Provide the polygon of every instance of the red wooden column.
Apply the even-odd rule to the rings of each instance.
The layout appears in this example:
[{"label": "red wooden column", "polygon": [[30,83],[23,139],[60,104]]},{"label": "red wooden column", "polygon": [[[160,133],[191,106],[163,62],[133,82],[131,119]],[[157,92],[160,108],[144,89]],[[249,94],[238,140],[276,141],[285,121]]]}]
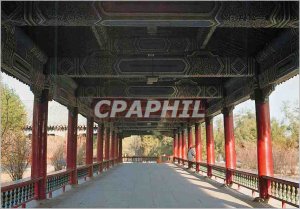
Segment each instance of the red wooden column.
[{"label": "red wooden column", "polygon": [[70,176],[70,184],[77,184],[77,168],[76,164],[77,158],[77,132],[78,112],[78,108],[76,107],[70,107],[69,110],[68,117],[68,121],[67,150],[67,169],[73,170]]},{"label": "red wooden column", "polygon": [[111,155],[110,158],[112,161],[112,166],[114,166],[115,151],[115,130],[111,130],[111,144],[110,151]]},{"label": "red wooden column", "polygon": [[[111,128],[107,127],[105,129],[105,160],[108,161],[109,161],[109,155],[110,139],[110,129]],[[106,167],[108,170],[109,166],[109,162],[107,162],[106,165],[107,165]]]},{"label": "red wooden column", "polygon": [[[187,127],[188,137],[188,150],[194,146],[193,143],[192,134],[192,130],[191,126],[189,126]],[[189,169],[190,167],[191,169],[192,165],[189,161],[188,166]]]},{"label": "red wooden column", "polygon": [[212,165],[215,163],[214,148],[213,128],[213,122],[212,118],[208,117],[205,118],[206,130],[206,141],[207,159],[207,176],[210,177],[212,176],[212,169],[211,165]]},{"label": "red wooden column", "polygon": [[194,146],[193,143],[192,130],[191,126],[189,126],[187,127],[188,135],[188,148],[190,148]]},{"label": "red wooden column", "polygon": [[115,158],[114,159],[115,163],[118,163],[118,143],[119,145],[118,134],[116,130],[115,135]]},{"label": "red wooden column", "polygon": [[259,194],[260,198],[269,199],[268,191],[271,185],[269,180],[262,179],[262,176],[274,176],[273,167],[272,151],[271,132],[270,118],[269,105],[268,96],[263,94],[261,90],[256,90],[255,95],[256,116],[257,132],[257,151],[258,165],[259,187]]},{"label": "red wooden column", "polygon": [[119,143],[119,152],[118,150],[119,157],[119,161],[121,164],[122,160],[122,138],[119,134],[119,139],[118,137]]},{"label": "red wooden column", "polygon": [[233,173],[228,169],[236,169],[236,157],[235,142],[234,133],[233,114],[233,107],[227,107],[223,109],[224,124],[225,144],[225,152],[226,172],[226,183],[227,185],[231,185],[233,180]]},{"label": "red wooden column", "polygon": [[[178,158],[181,159],[182,159],[182,145],[181,132],[179,129],[177,134],[178,138],[178,149],[177,154],[178,152]],[[180,163],[180,160],[178,160],[178,163]]]},{"label": "red wooden column", "polygon": [[34,189],[35,193],[35,199],[46,199],[46,186],[47,164],[47,132],[48,110],[48,97],[49,91],[46,89],[34,94],[33,120],[32,123],[32,154],[31,177],[34,178],[43,178],[39,182],[35,183]]},{"label": "red wooden column", "polygon": [[178,148],[178,137],[175,129],[174,132],[174,139],[173,146],[174,144],[173,149],[173,153],[174,159],[173,157],[173,162],[175,162],[175,158],[179,157],[178,156],[178,152],[177,154]]},{"label": "red wooden column", "polygon": [[[201,162],[202,160],[202,153],[201,136],[201,128],[199,123],[196,123],[195,126],[195,148],[196,154],[195,158],[196,162]],[[199,164],[196,164],[196,171],[200,171],[200,168]]]},{"label": "red wooden column", "polygon": [[100,163],[99,168],[99,172],[102,172],[103,168],[103,148],[104,128],[103,124],[98,124],[97,133],[97,162]]},{"label": "red wooden column", "polygon": [[87,120],[87,125],[86,142],[86,165],[90,165],[88,175],[88,177],[92,177],[93,175],[93,165],[92,167],[93,161],[93,124],[94,122],[92,117],[88,117]]},{"label": "red wooden column", "polygon": [[[187,158],[187,157],[186,153],[187,155],[186,150],[186,138],[185,131],[186,129],[185,126],[182,130],[182,137],[181,135],[182,139],[182,159],[186,160]],[[184,165],[184,162],[183,163]]]}]

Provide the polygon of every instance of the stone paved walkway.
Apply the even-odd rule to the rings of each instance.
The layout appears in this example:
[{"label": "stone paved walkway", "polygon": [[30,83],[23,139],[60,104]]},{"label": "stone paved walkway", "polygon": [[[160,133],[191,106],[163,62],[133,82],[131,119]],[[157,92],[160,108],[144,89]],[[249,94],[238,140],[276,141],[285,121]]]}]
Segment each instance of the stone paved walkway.
[{"label": "stone paved walkway", "polygon": [[203,207],[207,208],[224,207],[262,207],[262,205],[257,203],[252,202],[252,198],[227,188],[222,187],[220,184],[204,177],[197,177],[178,167],[172,164],[154,164],[128,163],[126,164],[121,164],[83,184],[76,186],[72,189],[57,197],[40,202],[38,207],[116,207],[173,207],[177,208],[188,207],[199,208]]}]

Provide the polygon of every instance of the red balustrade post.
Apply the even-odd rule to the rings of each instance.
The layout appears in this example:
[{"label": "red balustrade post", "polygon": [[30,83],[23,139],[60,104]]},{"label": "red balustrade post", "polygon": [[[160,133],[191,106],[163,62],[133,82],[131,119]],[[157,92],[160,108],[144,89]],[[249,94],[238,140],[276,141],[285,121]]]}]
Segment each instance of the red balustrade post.
[{"label": "red balustrade post", "polygon": [[[185,126],[182,130],[182,159],[186,160],[187,159],[186,148],[186,140],[185,129],[186,129]],[[184,160],[183,163],[184,165]]]},{"label": "red balustrade post", "polygon": [[178,159],[179,157],[178,161],[179,165],[180,163],[180,159],[182,159],[182,145],[181,132],[182,131],[178,130],[178,135],[177,133],[178,137],[178,152],[177,150],[178,154]]},{"label": "red balustrade post", "polygon": [[228,169],[236,169],[236,157],[235,142],[234,133],[233,114],[233,107],[225,107],[227,108],[223,108],[224,125],[225,145],[225,152],[226,172],[226,185],[232,185],[233,177],[233,173]]},{"label": "red balustrade post", "polygon": [[122,158],[122,138],[119,134],[119,139],[118,137],[119,143],[119,153],[118,151],[119,157],[119,162],[121,163],[123,161]]},{"label": "red balustrade post", "polygon": [[114,153],[115,149],[115,130],[111,130],[111,143],[110,152],[111,154],[110,159],[112,160],[111,164],[112,162],[112,166],[114,166],[114,159],[115,151]]},{"label": "red balustrade post", "polygon": [[93,124],[94,122],[92,117],[88,117],[87,119],[87,123],[86,144],[86,165],[90,165],[88,173],[88,177],[92,177],[93,175],[93,165],[92,167],[93,161]]},{"label": "red balustrade post", "polygon": [[[194,145],[193,145],[192,130],[191,126],[189,126],[187,127],[188,137],[188,150],[192,148]],[[189,161],[188,166],[189,169],[190,167],[191,169],[192,165]]]},{"label": "red balustrade post", "polygon": [[[110,139],[110,130],[107,126],[105,129],[105,160],[109,161],[109,155]],[[106,165],[107,165],[107,169],[109,169],[109,162],[107,162]]]},{"label": "red balustrade post", "polygon": [[33,178],[42,178],[40,181],[36,182],[34,187],[35,193],[35,199],[46,199],[46,187],[47,165],[47,130],[48,114],[48,110],[49,90],[45,89],[39,92],[34,92],[34,105],[33,110],[32,133],[32,153],[31,176]]},{"label": "red balustrade post", "polygon": [[173,149],[173,153],[174,159],[173,157],[173,162],[175,162],[175,158],[179,157],[178,156],[178,152],[177,154],[178,148],[178,139],[177,135],[176,130],[174,130],[174,134]]},{"label": "red balustrade post", "polygon": [[212,165],[215,163],[214,148],[213,128],[213,122],[212,118],[208,117],[205,118],[206,130],[206,141],[207,159],[207,176],[210,177],[212,176],[212,169],[211,165]]},{"label": "red balustrade post", "polygon": [[102,172],[103,168],[103,142],[104,128],[103,124],[98,124],[97,133],[97,161],[99,164],[99,172]]},{"label": "red balustrade post", "polygon": [[201,128],[198,122],[197,124],[196,122],[195,127],[195,149],[196,155],[195,159],[197,163],[196,164],[196,170],[197,172],[200,171],[200,167],[198,163],[202,161],[202,153],[201,136]]},{"label": "red balustrade post", "polygon": [[77,168],[76,164],[77,156],[77,134],[78,114],[78,108],[76,107],[69,107],[68,120],[68,124],[67,143],[67,169],[69,169],[73,170],[70,174],[70,184],[72,185],[77,184]]},{"label": "red balustrade post", "polygon": [[262,176],[274,176],[273,167],[272,150],[271,133],[270,116],[268,96],[264,94],[262,90],[258,89],[255,92],[255,100],[256,114],[257,136],[257,151],[258,165],[259,187],[259,197],[265,199],[269,199],[269,190],[271,185],[270,181],[262,178]]}]

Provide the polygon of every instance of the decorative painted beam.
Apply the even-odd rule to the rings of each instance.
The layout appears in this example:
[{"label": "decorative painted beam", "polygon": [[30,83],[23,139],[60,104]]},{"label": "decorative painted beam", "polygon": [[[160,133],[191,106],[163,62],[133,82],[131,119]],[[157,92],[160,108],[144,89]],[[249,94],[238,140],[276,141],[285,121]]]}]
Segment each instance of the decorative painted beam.
[{"label": "decorative painted beam", "polygon": [[100,48],[103,49],[107,48],[108,40],[108,36],[106,28],[102,26],[92,26],[91,28],[94,35],[97,41]]},{"label": "decorative painted beam", "polygon": [[1,39],[2,48],[1,53],[1,67],[3,71],[9,75],[30,86],[31,90],[34,92],[39,92],[46,88],[49,89],[49,100],[55,99],[54,100],[66,106],[79,106],[80,113],[86,115],[91,111],[89,107],[90,105],[87,99],[81,101],[76,99],[75,90],[77,85],[72,78],[64,77],[65,76],[56,77],[52,75],[44,75],[45,65],[48,60],[48,57],[21,29],[10,24],[2,24],[1,33],[2,34]]},{"label": "decorative painted beam", "polygon": [[115,56],[103,55],[100,51],[92,53],[88,56],[82,58],[78,57],[78,58],[65,57],[51,58],[48,65],[49,71],[52,75],[62,75],[72,77],[124,78],[132,78],[148,76],[171,77],[186,77],[187,75],[191,77],[235,77],[254,76],[254,69],[255,59],[251,57],[223,57],[207,52],[196,52],[191,55],[185,56],[160,56],[156,57],[136,56]]},{"label": "decorative painted beam", "polygon": [[[190,54],[195,51],[201,49],[200,46],[205,39],[206,35],[209,31],[209,28],[202,28],[198,30],[202,32],[202,36],[197,38],[197,40],[188,36],[178,37],[172,37],[170,33],[166,31],[161,35],[155,36],[143,33],[140,34],[131,34],[131,36],[125,36],[120,37],[120,35],[116,35],[116,37],[110,37],[105,48],[101,47],[101,49],[106,50],[115,54],[142,54],[146,55],[151,54],[160,54],[175,55]],[[137,37],[139,35],[142,37]]]},{"label": "decorative painted beam", "polygon": [[207,115],[211,116],[219,114],[222,108],[228,106],[236,105],[253,97],[255,89],[259,88],[267,94],[270,94],[274,89],[276,85],[285,81],[300,73],[299,72],[299,34],[298,30],[292,29],[288,29],[284,31],[277,37],[268,44],[267,44],[265,48],[257,54],[256,59],[258,63],[255,70],[258,72],[257,78],[233,78],[226,82],[224,86],[224,99],[220,100],[213,100],[209,102],[209,106],[206,112]]},{"label": "decorative painted beam", "polygon": [[259,73],[258,77],[259,83],[259,87],[262,88],[268,87],[270,85],[278,84],[283,82],[298,74],[299,74],[299,31],[294,29],[289,29],[282,32],[278,37],[273,40],[257,55],[257,59],[259,64]]},{"label": "decorative painted beam", "polygon": [[277,28],[288,27],[293,27],[298,28],[298,16],[299,2],[217,2],[213,1],[199,2],[117,2],[65,2],[2,2],[2,22],[10,22],[16,25],[22,26],[26,25],[35,26],[94,26],[100,25],[109,26],[128,26],[143,27],[147,26],[174,27],[237,27],[262,28],[277,27]]},{"label": "decorative painted beam", "polygon": [[47,61],[47,57],[41,50],[38,46],[34,44],[32,40],[19,28],[8,24],[1,24],[1,45],[2,43],[1,52],[1,67],[4,72],[26,84],[30,86],[33,91],[39,91],[46,87],[49,84],[46,77],[43,73],[44,65]]},{"label": "decorative painted beam", "polygon": [[127,98],[186,98],[198,98],[196,99],[205,98],[222,98],[223,94],[221,85],[200,85],[193,81],[189,79],[183,79],[173,85],[163,85],[165,86],[157,85],[136,85],[116,80],[115,82],[106,83],[102,86],[79,86],[77,93],[77,97],[94,98],[104,98],[108,97]]}]

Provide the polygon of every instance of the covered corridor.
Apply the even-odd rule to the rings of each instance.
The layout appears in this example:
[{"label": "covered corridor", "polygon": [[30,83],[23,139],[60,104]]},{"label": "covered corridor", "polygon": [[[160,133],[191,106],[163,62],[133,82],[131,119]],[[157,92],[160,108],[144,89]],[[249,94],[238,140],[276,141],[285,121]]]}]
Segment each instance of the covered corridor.
[{"label": "covered corridor", "polygon": [[[93,1],[75,2],[67,1],[51,2],[7,1],[2,3],[1,48],[1,70],[29,86],[34,96],[32,122],[23,129],[31,133],[31,177],[1,185],[2,208],[30,206],[28,202],[35,201],[42,207],[254,207],[263,207],[253,202],[251,196],[244,196],[211,182],[213,177],[222,179],[227,186],[238,185],[258,194],[258,201],[267,201],[271,198],[281,201],[282,207],[289,205],[299,206],[299,184],[274,177],[269,97],[276,86],[299,74],[299,2],[223,2],[219,1],[155,2],[125,2]],[[156,135],[173,137],[173,148],[170,158],[178,165],[187,167],[206,176],[198,179],[172,164],[125,164],[122,143],[124,138],[134,135]],[[256,125],[257,174],[238,171],[235,144],[233,110],[237,105],[250,99],[255,102]],[[66,169],[47,174],[47,142],[48,130],[66,130]],[[223,167],[216,165],[215,146],[213,131],[213,118],[223,113],[225,163]],[[68,108],[68,118],[66,124],[52,126],[48,121],[48,103],[53,100]],[[81,129],[85,131],[85,144],[84,165],[78,163],[78,133]],[[195,146],[195,161],[187,161],[187,151]],[[71,185],[73,189],[55,198],[54,191],[68,189]],[[79,127],[78,114],[86,117],[86,125]],[[92,180],[78,186],[78,182],[93,176]],[[206,157],[202,158],[204,143],[205,139]],[[194,143],[192,139],[193,131],[195,136]],[[200,136],[205,130],[205,137]]]},{"label": "covered corridor", "polygon": [[197,177],[183,169],[173,164],[139,163],[123,163],[83,184],[78,186],[67,192],[52,199],[41,201],[38,207],[57,207],[61,208],[70,207],[86,207],[90,208],[101,207],[111,207],[115,208],[126,207],[139,207],[143,208],[152,207],[160,208],[171,207],[179,208],[196,207],[210,208],[237,207],[243,208],[248,207],[265,207],[269,205],[253,202],[251,197],[242,194],[228,188],[223,187],[218,183],[201,176]]}]

